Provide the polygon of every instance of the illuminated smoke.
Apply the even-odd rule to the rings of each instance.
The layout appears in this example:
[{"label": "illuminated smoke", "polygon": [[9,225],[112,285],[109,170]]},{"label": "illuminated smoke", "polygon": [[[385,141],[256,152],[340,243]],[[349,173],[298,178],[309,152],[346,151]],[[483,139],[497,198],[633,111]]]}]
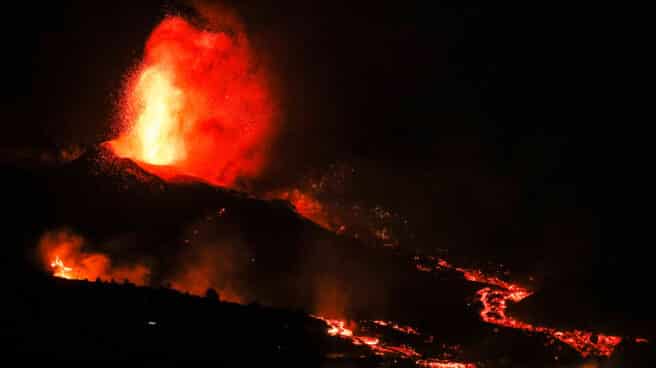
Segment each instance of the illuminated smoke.
[{"label": "illuminated smoke", "polygon": [[140,264],[128,266],[113,266],[109,256],[98,252],[88,252],[83,250],[86,241],[81,237],[67,230],[58,230],[45,233],[41,238],[38,247],[42,261],[53,274],[54,276],[68,279],[91,280],[100,279],[106,281],[114,280],[121,281],[127,280],[137,285],[147,285],[150,272],[149,268]]},{"label": "illuminated smoke", "polygon": [[[210,287],[218,292],[221,300],[238,303],[246,303],[251,299],[248,290],[248,286],[242,281],[244,272],[253,259],[246,245],[236,236],[230,236],[221,233],[217,234],[214,222],[205,222],[201,221],[191,225],[186,232],[183,248],[176,256],[176,265],[173,274],[169,277],[172,288],[180,291],[202,296]],[[224,215],[226,209],[222,208],[216,212],[217,219]],[[222,229],[234,235],[236,231]]]}]

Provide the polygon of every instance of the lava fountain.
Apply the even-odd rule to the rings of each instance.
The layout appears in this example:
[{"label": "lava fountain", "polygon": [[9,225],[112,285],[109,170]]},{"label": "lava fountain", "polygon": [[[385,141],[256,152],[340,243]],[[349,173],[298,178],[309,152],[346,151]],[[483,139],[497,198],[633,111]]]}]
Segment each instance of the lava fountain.
[{"label": "lava fountain", "polygon": [[165,179],[170,179],[176,176],[193,176],[215,185],[235,187],[240,179],[254,178],[262,171],[267,159],[268,148],[275,133],[275,108],[264,69],[257,61],[241,24],[232,16],[221,16],[222,24],[210,25],[223,31],[200,29],[178,16],[168,16],[153,30],[147,42],[142,62],[128,78],[123,93],[118,137],[107,143],[116,156],[132,159],[146,170]]}]

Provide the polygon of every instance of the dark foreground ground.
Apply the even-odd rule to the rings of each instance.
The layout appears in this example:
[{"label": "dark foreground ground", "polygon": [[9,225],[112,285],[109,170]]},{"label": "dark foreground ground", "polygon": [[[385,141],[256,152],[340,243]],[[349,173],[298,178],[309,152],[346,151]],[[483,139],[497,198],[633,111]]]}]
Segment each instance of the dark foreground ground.
[{"label": "dark foreground ground", "polygon": [[[227,366],[380,367],[413,367],[413,360],[374,357],[366,348],[356,347],[343,340],[327,336],[325,323],[309,317],[305,312],[268,308],[257,304],[241,305],[219,301],[211,298],[186,295],[166,288],[137,287],[131,284],[64,280],[37,272],[30,275],[20,275],[21,284],[7,285],[4,292],[0,339],[4,358],[63,360],[116,360],[136,362],[143,361],[171,365],[178,361],[192,361],[211,360]],[[473,342],[464,346],[464,357],[479,358],[478,365],[485,367],[649,367],[653,353],[649,345],[622,344],[609,360],[581,360],[574,352],[559,346],[545,347],[541,338],[510,330],[498,330],[471,322],[463,331]],[[447,331],[451,318],[441,318]],[[432,327],[439,339],[443,337],[438,327]],[[561,362],[551,360],[554,353],[560,356]]]}]

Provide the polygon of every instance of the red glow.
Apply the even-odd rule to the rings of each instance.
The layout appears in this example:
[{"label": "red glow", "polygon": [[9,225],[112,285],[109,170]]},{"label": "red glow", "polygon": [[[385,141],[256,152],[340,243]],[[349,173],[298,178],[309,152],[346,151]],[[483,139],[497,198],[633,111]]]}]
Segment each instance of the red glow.
[{"label": "red glow", "polygon": [[388,327],[408,335],[420,335],[418,331],[414,328],[410,326],[406,326],[400,325],[391,321],[374,320],[373,323],[382,326]]},{"label": "red glow", "polygon": [[[382,356],[395,357],[406,359],[417,359],[416,364],[421,367],[452,368],[475,368],[475,364],[428,358],[419,359],[423,356],[412,347],[407,345],[394,345],[382,340],[383,336],[376,336],[366,335],[356,331],[357,326],[353,323],[347,328],[347,324],[344,320],[330,319],[314,315],[313,317],[324,322],[328,327],[326,331],[329,335],[338,337],[349,340],[352,344],[360,346],[367,346],[374,354]],[[415,328],[408,326],[403,326],[390,321],[373,320],[375,321],[363,321],[361,322],[385,327],[410,335],[421,335]]]},{"label": "red glow", "polygon": [[221,300],[236,303],[243,303],[244,299],[234,290],[228,287],[219,288],[210,281],[214,270],[210,269],[205,265],[194,265],[175,277],[171,282],[171,288],[183,292],[187,292],[193,295],[203,296],[209,288],[215,289],[219,294]]},{"label": "red glow", "polygon": [[81,236],[62,230],[43,234],[39,244],[39,248],[44,264],[49,265],[54,276],[67,279],[88,280],[94,280],[98,278],[105,281],[113,280],[120,281],[128,280],[136,285],[145,285],[150,271],[146,266],[138,265],[127,267],[113,267],[108,256],[97,252],[87,252],[81,251],[85,241]]},{"label": "red glow", "polygon": [[328,329],[327,333],[332,336],[340,336],[349,337],[353,336],[352,330],[345,327],[345,321],[337,320],[326,319],[320,318],[329,325],[330,328]]},{"label": "red glow", "polygon": [[328,230],[334,231],[339,227],[336,225],[342,222],[337,219],[331,219],[328,215],[320,201],[308,192],[301,191],[300,189],[293,189],[289,190],[278,191],[267,194],[267,198],[272,198],[286,200],[291,204],[299,215]]},{"label": "red glow", "polygon": [[508,302],[518,302],[532,294],[532,292],[518,285],[507,282],[493,276],[487,275],[478,270],[455,267],[440,258],[437,262],[437,268],[452,269],[462,273],[466,280],[493,286],[481,289],[476,293],[483,307],[480,313],[481,319],[485,322],[505,327],[546,334],[576,349],[584,358],[591,355],[608,357],[612,354],[616,346],[622,341],[622,337],[593,333],[579,330],[565,331],[547,327],[533,325],[516,319],[506,314]]},{"label": "red glow", "polygon": [[182,18],[177,16],[166,18],[155,28],[147,42],[142,63],[127,84],[122,110],[122,124],[120,136],[108,144],[117,156],[131,158],[146,170],[167,180],[179,175],[195,176],[215,185],[234,186],[239,178],[252,178],[260,173],[266,162],[267,148],[274,133],[274,105],[263,69],[256,66],[253,53],[242,27],[233,17],[228,18],[232,24],[223,24],[231,33],[197,29]]},{"label": "red glow", "polygon": [[59,277],[67,279],[72,279],[73,277],[71,274],[73,270],[73,268],[66,266],[63,262],[59,257],[60,256],[55,256],[54,260],[50,265],[53,271],[53,275],[57,277]]},{"label": "red glow", "polygon": [[477,367],[474,364],[468,363],[453,362],[442,360],[432,360],[420,360],[416,361],[417,366],[421,367],[430,368],[473,368]]},{"label": "red glow", "polygon": [[412,358],[421,356],[415,350],[408,346],[396,346],[383,344],[378,337],[370,336],[359,334],[355,334],[353,330],[346,327],[346,322],[342,320],[330,319],[318,316],[312,316],[325,322],[328,327],[327,333],[332,336],[337,336],[348,339],[355,345],[365,345],[374,351],[374,353],[382,355],[389,354],[397,355],[406,358]]}]

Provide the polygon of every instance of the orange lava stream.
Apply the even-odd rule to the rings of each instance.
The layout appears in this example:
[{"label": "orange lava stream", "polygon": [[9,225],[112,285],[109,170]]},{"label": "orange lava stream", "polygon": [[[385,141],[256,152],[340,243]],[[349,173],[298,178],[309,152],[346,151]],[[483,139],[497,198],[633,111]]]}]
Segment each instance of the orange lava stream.
[{"label": "orange lava stream", "polygon": [[[392,345],[382,342],[378,337],[362,335],[354,333],[353,329],[346,327],[346,321],[334,319],[329,319],[319,316],[313,315],[311,316],[324,322],[328,327],[327,332],[330,336],[334,336],[350,340],[353,345],[365,345],[371,349],[374,354],[382,356],[395,356],[407,359],[416,359],[415,363],[420,367],[437,368],[476,368],[476,365],[471,363],[464,363],[438,359],[427,358],[419,359],[423,356],[410,346],[406,345]],[[402,326],[390,321],[374,320],[370,323],[390,328],[409,335],[420,335],[418,331],[414,328],[409,326]]]},{"label": "orange lava stream", "polygon": [[417,366],[421,367],[430,368],[473,368],[477,367],[474,364],[468,363],[453,362],[442,360],[434,360],[430,359],[426,360],[423,359],[416,361]]},{"label": "orange lava stream", "polygon": [[518,285],[507,282],[493,276],[483,274],[480,270],[467,269],[453,266],[444,260],[439,259],[436,268],[451,269],[462,273],[466,280],[491,286],[478,290],[477,295],[483,307],[480,313],[481,319],[485,322],[499,326],[546,334],[570,346],[580,353],[583,358],[591,355],[609,357],[613,352],[616,346],[622,341],[622,337],[594,333],[580,330],[565,331],[553,328],[535,325],[521,321],[507,315],[508,302],[518,302],[531,295],[532,292]]},{"label": "orange lava stream", "polygon": [[374,320],[373,323],[382,326],[388,327],[406,334],[413,335],[419,335],[419,332],[414,328],[410,326],[407,326],[399,325],[395,323],[390,321]]}]

